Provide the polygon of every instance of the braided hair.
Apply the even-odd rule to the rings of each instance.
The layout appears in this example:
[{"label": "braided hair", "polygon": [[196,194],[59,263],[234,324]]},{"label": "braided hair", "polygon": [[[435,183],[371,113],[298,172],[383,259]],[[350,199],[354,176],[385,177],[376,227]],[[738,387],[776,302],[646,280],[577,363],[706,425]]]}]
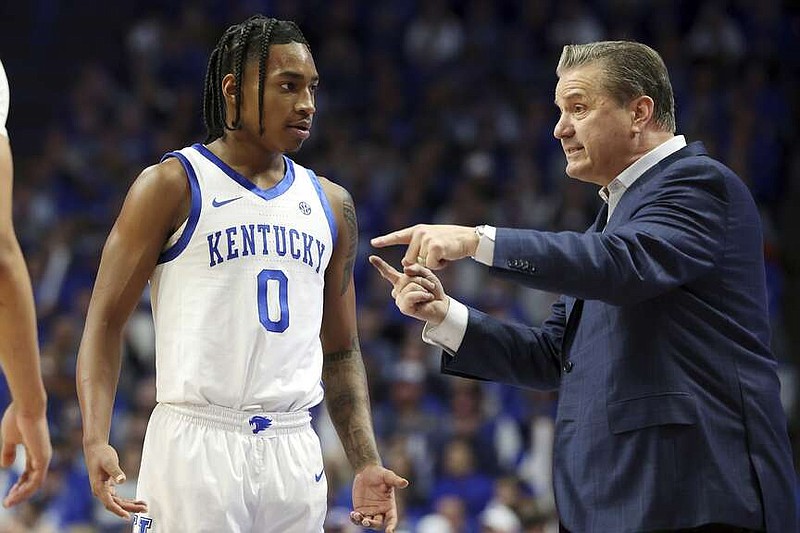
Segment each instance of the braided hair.
[{"label": "braided hair", "polygon": [[[248,61],[258,59],[258,76],[259,134],[263,134],[263,90],[270,45],[296,42],[309,46],[299,28],[294,22],[275,19],[256,14],[241,23],[229,27],[223,34],[210,56],[205,79],[203,102],[203,118],[207,131],[206,144],[223,136],[226,130],[241,129],[241,110],[243,79],[245,67]],[[233,73],[236,81],[236,108],[232,123],[228,124],[226,113],[226,105],[222,89],[222,79],[229,73]]]}]

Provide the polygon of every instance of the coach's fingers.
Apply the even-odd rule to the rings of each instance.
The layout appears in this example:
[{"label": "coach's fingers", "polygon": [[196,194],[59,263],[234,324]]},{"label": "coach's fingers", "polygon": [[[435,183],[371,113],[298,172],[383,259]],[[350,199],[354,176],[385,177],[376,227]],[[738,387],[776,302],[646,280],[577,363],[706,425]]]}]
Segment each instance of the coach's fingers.
[{"label": "coach's fingers", "polygon": [[414,226],[405,228],[382,236],[376,237],[371,240],[371,244],[377,248],[403,244],[408,245],[405,252],[401,263],[405,265],[411,262],[425,262],[425,258],[419,256],[422,236],[424,232],[424,225],[416,225]]},{"label": "coach's fingers", "polygon": [[402,274],[384,260],[378,256],[373,255],[369,257],[369,261],[378,271],[383,278],[393,285],[399,280]]},{"label": "coach's fingers", "polygon": [[404,267],[404,275],[411,277],[424,279],[427,283],[422,285],[432,292],[437,299],[443,299],[445,296],[444,289],[439,278],[429,269],[418,264],[413,264]]},{"label": "coach's fingers", "polygon": [[379,236],[371,239],[371,245],[377,248],[381,248],[394,245],[409,244],[413,236],[415,227],[407,227],[382,236]]},{"label": "coach's fingers", "polygon": [[406,313],[414,313],[414,308],[421,303],[427,303],[434,300],[434,296],[430,291],[415,283],[408,283],[402,290],[394,291],[395,295],[395,302],[400,311]]},{"label": "coach's fingers", "polygon": [[436,288],[436,284],[432,281],[426,278],[419,276],[410,276],[406,275],[399,279],[395,285],[395,289],[400,292],[401,292],[411,285],[415,285],[414,290],[418,290],[421,289],[432,293]]},{"label": "coach's fingers", "polygon": [[433,295],[431,291],[421,285],[414,282],[410,282],[401,289],[397,291],[398,299],[401,298],[406,299],[409,297],[413,297],[417,299],[421,297],[427,300],[426,295],[433,299]]}]

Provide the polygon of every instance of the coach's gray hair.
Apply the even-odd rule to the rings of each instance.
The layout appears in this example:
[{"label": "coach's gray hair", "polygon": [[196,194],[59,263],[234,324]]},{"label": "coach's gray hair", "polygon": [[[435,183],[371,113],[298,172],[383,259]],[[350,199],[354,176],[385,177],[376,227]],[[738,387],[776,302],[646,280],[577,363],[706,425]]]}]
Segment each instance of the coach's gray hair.
[{"label": "coach's gray hair", "polygon": [[603,86],[619,104],[623,105],[640,96],[647,95],[654,100],[654,123],[663,129],[674,133],[676,129],[674,96],[666,66],[658,53],[648,46],[637,42],[625,41],[605,41],[585,44],[565,45],[555,72],[559,77],[567,70],[593,63],[598,63],[604,72]]}]

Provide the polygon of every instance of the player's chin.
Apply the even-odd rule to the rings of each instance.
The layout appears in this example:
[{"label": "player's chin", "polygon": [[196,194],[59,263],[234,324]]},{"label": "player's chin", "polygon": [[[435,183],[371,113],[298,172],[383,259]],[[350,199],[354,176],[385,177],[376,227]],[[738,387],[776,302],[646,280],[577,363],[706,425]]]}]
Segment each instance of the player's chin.
[{"label": "player's chin", "polygon": [[287,142],[283,151],[285,153],[293,153],[298,152],[301,148],[305,140],[294,140],[291,142]]}]

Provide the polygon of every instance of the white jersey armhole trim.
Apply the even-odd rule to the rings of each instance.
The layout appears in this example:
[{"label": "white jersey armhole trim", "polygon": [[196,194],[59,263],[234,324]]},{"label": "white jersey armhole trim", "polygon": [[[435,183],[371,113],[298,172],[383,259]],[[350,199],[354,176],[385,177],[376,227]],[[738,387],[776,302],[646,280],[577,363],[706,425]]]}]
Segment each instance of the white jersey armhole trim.
[{"label": "white jersey armhole trim", "polygon": [[194,169],[188,159],[184,155],[179,152],[168,152],[161,160],[162,162],[170,157],[174,157],[178,159],[183,167],[188,179],[191,193],[191,203],[189,215],[187,219],[168,241],[173,241],[174,235],[180,232],[180,236],[177,241],[162,252],[158,260],[158,264],[166,263],[178,257],[188,244],[196,228],[200,215],[202,207],[202,197],[197,177]]},{"label": "white jersey armhole trim", "polygon": [[335,248],[338,235],[338,229],[332,208],[317,176],[311,169],[306,169],[319,197],[321,204],[327,218],[329,226],[331,232],[332,242]]}]

